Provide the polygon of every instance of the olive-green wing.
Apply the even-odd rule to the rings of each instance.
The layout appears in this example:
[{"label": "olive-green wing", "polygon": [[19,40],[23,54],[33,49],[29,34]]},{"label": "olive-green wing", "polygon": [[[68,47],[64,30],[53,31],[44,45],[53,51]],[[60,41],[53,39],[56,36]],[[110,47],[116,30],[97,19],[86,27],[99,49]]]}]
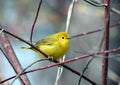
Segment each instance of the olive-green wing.
[{"label": "olive-green wing", "polygon": [[43,39],[36,42],[35,45],[37,47],[45,45],[54,45],[54,43],[58,40],[54,39],[49,39],[51,38],[47,39]]}]

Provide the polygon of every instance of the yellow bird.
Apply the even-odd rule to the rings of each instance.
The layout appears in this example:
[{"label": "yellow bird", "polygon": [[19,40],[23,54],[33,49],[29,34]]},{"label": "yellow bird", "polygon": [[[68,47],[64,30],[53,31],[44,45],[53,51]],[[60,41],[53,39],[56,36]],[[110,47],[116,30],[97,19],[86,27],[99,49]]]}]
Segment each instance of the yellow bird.
[{"label": "yellow bird", "polygon": [[[50,35],[41,40],[37,41],[34,45],[35,47],[39,49],[50,57],[54,58],[52,59],[54,60],[61,59],[59,58],[63,57],[64,54],[68,51],[69,45],[69,34],[65,32],[58,32],[58,33]],[[23,47],[21,48],[27,49],[31,49],[38,53],[40,57],[41,56],[43,58],[47,58],[45,56],[33,48],[31,47]]]}]

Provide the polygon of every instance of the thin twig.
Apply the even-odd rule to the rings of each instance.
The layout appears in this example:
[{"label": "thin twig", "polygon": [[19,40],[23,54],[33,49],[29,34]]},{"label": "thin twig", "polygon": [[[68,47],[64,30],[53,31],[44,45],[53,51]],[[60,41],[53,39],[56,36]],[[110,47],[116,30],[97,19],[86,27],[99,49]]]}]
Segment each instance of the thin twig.
[{"label": "thin twig", "polygon": [[[2,31],[5,33],[6,33],[11,36],[25,43],[29,45],[39,52],[43,54],[47,59],[48,57],[48,55],[47,55],[39,49],[37,48],[31,43],[15,35],[5,30]],[[2,29],[4,28],[0,28],[0,30]]]},{"label": "thin twig", "polygon": [[[32,44],[25,40],[9,32],[5,30],[2,32],[4,32],[17,39],[29,45],[35,49],[42,54],[47,58],[50,56],[47,55],[43,52],[37,48]],[[72,72],[78,75],[80,75],[82,74],[73,69],[65,65],[62,65],[63,67]],[[91,83],[95,84],[94,83],[94,82],[88,78],[84,76],[83,78],[84,78]],[[4,29],[2,28],[0,28],[0,29]],[[55,60],[54,62],[56,63]],[[50,61],[51,61],[51,60],[50,59]],[[52,62],[53,62],[53,61],[52,60]]]},{"label": "thin twig", "polygon": [[37,63],[43,61],[48,60],[50,60],[46,58],[44,59],[40,59],[34,62],[25,68],[19,73],[17,74],[15,78],[11,83],[11,85],[13,85],[13,84],[17,78],[18,79],[20,76],[20,75],[33,65]]},{"label": "thin twig", "polygon": [[[37,50],[36,46],[35,48],[34,45],[19,37],[7,31],[2,28],[1,26],[0,29],[1,31],[3,29],[3,31],[4,32],[12,36],[25,43],[31,46],[32,47],[33,45],[33,48],[40,52],[38,48]],[[88,31],[90,32],[84,32],[80,34],[70,36],[72,37],[70,38],[74,38],[72,39],[79,37],[87,35],[94,33],[96,33],[104,30],[102,29],[104,28],[99,29],[96,28],[94,28],[98,30]],[[110,28],[115,27],[120,25],[120,21],[117,22],[117,23],[110,25]],[[43,55],[47,57],[47,55],[42,52],[41,52]]]},{"label": "thin twig", "polygon": [[[4,79],[3,75],[1,73],[0,76],[0,81]],[[7,82],[6,82],[2,84],[0,84],[1,85],[11,85]]]},{"label": "thin twig", "polygon": [[82,71],[82,73],[79,79],[78,85],[80,85],[82,77],[82,74],[83,76],[85,72],[92,61],[95,57],[94,55],[90,60],[89,59],[87,63]]},{"label": "thin twig", "polygon": [[120,17],[120,11],[117,9],[113,8],[109,9],[114,13],[119,15]]},{"label": "thin twig", "polygon": [[[96,56],[95,55],[90,59],[89,59],[82,72],[82,75],[81,76],[80,76],[79,80],[78,85],[80,85],[82,78],[82,76],[83,74],[84,75],[85,72],[92,61]],[[97,48],[96,48],[94,53],[96,54],[99,50],[100,52],[100,48],[101,48],[104,37],[104,31],[101,39],[100,39],[98,43]]]},{"label": "thin twig", "polygon": [[[99,1],[91,0],[82,0],[96,7],[105,7],[105,5],[98,2]],[[110,10],[110,11],[119,15],[120,15],[120,11],[115,8],[111,7]]]},{"label": "thin twig", "polygon": [[[4,51],[3,52],[1,48],[1,50],[3,54],[4,54],[8,61],[11,65],[16,73],[18,73],[22,71],[22,69],[21,65],[18,60],[12,47],[9,41],[10,40],[8,40],[6,35],[2,33],[2,35],[0,37],[0,41],[2,45]],[[24,84],[30,85],[30,81],[28,79],[26,75],[24,75],[20,77],[21,83]],[[3,31],[4,33],[4,30]]]},{"label": "thin twig", "polygon": [[32,26],[30,38],[30,42],[32,43],[33,29],[34,31],[35,24],[37,20],[40,9],[42,2],[42,0],[40,0],[39,3],[36,15]]},{"label": "thin twig", "polygon": [[[34,46],[34,45],[19,37],[5,30],[2,31],[14,37],[27,44],[31,46],[43,54],[43,55],[47,57],[47,55],[35,47]],[[92,31],[88,32],[85,32],[81,34],[72,36],[72,38],[76,38],[77,37],[86,35],[98,32],[103,30],[104,29],[99,29],[97,30]],[[65,68],[74,73],[78,75],[80,75],[80,73],[72,69],[68,69],[70,68],[68,66],[66,67]],[[111,27],[119,26],[120,25],[120,21],[118,22],[117,23],[110,26]],[[0,27],[0,31],[1,30],[4,28]],[[67,69],[67,67],[68,67],[68,68]],[[11,79],[12,79],[12,78],[11,77]]]},{"label": "thin twig", "polygon": [[[102,31],[105,29],[103,28],[101,29],[99,29],[87,32],[83,32],[83,33],[71,36],[71,38],[76,38],[81,36],[85,36],[86,35],[91,34]],[[110,25],[110,28],[117,26],[119,26],[120,25],[120,21],[119,21],[115,24]]]},{"label": "thin twig", "polygon": [[[115,52],[120,51],[120,46],[119,48],[108,50],[98,52],[95,54],[96,53],[81,55],[83,56],[76,57],[68,60],[62,61],[64,62],[59,62],[57,61],[56,63],[49,65],[38,68],[31,70],[25,72],[20,75],[22,75],[32,72],[36,71],[50,68],[56,66],[61,65],[65,67],[67,65],[64,66],[65,63],[67,63],[75,61],[81,59],[87,58],[91,56],[104,54],[109,53],[114,53]],[[13,76],[0,82],[0,84],[5,82],[16,77],[17,76]],[[80,75],[81,75],[79,72],[75,74]],[[94,83],[91,84],[96,85],[95,81]],[[85,78],[86,79],[84,75],[83,78]],[[57,64],[57,62],[58,62],[58,63]]]},{"label": "thin twig", "polygon": [[94,0],[82,0],[96,7],[104,7],[104,4],[102,4]]}]

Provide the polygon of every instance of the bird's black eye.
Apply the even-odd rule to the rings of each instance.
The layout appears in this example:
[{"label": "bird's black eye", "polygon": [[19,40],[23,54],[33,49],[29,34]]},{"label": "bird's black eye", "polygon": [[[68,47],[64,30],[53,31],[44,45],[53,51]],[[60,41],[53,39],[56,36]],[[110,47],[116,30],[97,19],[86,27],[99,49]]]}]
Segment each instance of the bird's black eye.
[{"label": "bird's black eye", "polygon": [[64,39],[64,37],[61,38]]}]

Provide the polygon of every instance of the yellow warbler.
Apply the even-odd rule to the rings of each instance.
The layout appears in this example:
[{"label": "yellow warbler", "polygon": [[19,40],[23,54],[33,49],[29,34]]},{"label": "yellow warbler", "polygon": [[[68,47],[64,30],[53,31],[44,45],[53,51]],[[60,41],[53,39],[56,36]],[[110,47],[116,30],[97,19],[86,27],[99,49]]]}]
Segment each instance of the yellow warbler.
[{"label": "yellow warbler", "polygon": [[[69,45],[69,34],[65,32],[61,32],[54,34],[50,35],[43,39],[38,41],[34,44],[35,47],[39,49],[43,52],[47,54],[48,56],[53,58],[53,60],[56,60],[62,57],[63,57],[63,55],[67,52]],[[38,53],[41,57],[45,58],[45,56],[33,48],[31,47],[23,47],[21,48],[27,49],[31,49]]]}]

